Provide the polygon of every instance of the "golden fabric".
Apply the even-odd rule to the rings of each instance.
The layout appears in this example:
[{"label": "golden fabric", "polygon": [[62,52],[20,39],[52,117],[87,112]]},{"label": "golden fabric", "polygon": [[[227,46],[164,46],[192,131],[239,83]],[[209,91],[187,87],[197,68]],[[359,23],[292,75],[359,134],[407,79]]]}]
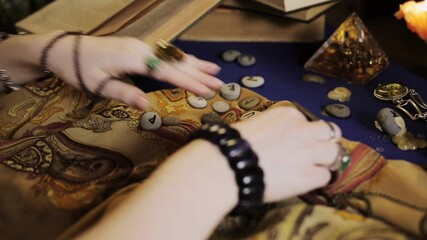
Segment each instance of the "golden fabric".
[{"label": "golden fabric", "polygon": [[[62,239],[68,239],[98,220],[105,212],[129,193],[138,182],[142,181],[169,155],[186,143],[188,136],[200,126],[200,116],[211,111],[210,107],[196,110],[187,104],[187,92],[181,89],[156,91],[148,94],[154,110],[162,116],[178,116],[182,122],[177,126],[164,126],[154,131],[142,131],[139,126],[139,119],[143,112],[113,100],[92,103],[85,95],[56,79],[50,79],[42,82],[28,84],[25,88],[0,97],[0,189],[1,193],[0,222],[0,235],[5,239],[57,239],[60,234]],[[244,219],[240,216],[229,216],[219,225],[211,239],[233,239],[237,238],[258,239],[365,239],[369,237],[384,239],[408,239],[412,235],[420,238],[427,237],[427,188],[427,175],[425,169],[402,160],[385,160],[380,154],[363,144],[342,139],[342,143],[352,152],[353,159],[350,165],[334,184],[306,195],[267,206],[257,219]],[[262,111],[268,108],[282,105],[295,106],[289,101],[273,102],[247,89],[243,89],[240,99],[250,96],[260,97],[261,103],[252,110]],[[232,108],[220,117],[229,123],[237,121],[247,111],[240,108],[237,101],[227,101]],[[242,228],[241,223],[251,222],[251,228]],[[217,100],[224,100],[218,94],[208,105]]]}]

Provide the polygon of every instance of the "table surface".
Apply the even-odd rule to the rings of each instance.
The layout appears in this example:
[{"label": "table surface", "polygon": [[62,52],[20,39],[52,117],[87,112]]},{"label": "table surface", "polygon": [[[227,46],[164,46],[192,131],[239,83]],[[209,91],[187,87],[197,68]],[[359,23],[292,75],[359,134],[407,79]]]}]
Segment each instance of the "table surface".
[{"label": "table surface", "polygon": [[[323,84],[302,81],[301,76],[309,71],[303,69],[304,64],[319,47],[322,43],[261,43],[180,41],[173,42],[186,52],[216,63],[223,68],[217,77],[226,82],[235,82],[240,83],[241,78],[245,76],[263,76],[266,84],[252,90],[272,100],[291,100],[299,103],[322,119],[333,122],[341,127],[344,137],[350,140],[362,142],[377,150],[388,159],[403,159],[421,165],[427,165],[427,149],[402,151],[393,142],[375,127],[374,122],[378,111],[384,107],[395,108],[391,102],[377,100],[373,95],[373,91],[378,84],[386,82],[401,82],[410,88],[414,88],[423,96],[427,96],[427,80],[420,77],[396,65],[392,64],[367,85],[363,87],[348,83],[342,80],[329,77],[325,77],[327,83]],[[351,117],[344,119],[340,119],[329,116],[325,116],[321,114],[324,106],[333,103],[341,103],[327,98],[327,93],[334,88],[341,86],[348,88],[352,93],[351,101],[343,103],[351,108]],[[257,60],[256,64],[250,67],[243,67],[235,63],[224,62],[221,58],[221,52],[232,49],[255,56]],[[427,122],[411,120],[402,114],[405,119],[408,130],[416,136],[427,137]],[[168,84],[150,81],[140,81],[136,79],[136,84],[146,91],[157,90],[163,88],[171,88]]]}]

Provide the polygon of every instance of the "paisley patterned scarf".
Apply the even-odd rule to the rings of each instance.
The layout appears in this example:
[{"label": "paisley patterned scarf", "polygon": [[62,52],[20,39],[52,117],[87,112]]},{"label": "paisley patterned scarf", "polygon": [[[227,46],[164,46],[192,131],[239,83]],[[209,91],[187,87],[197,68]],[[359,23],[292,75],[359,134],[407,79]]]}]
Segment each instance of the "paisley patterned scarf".
[{"label": "paisley patterned scarf", "polygon": [[[113,100],[93,102],[81,92],[70,87],[58,79],[52,78],[44,81],[27,84],[25,88],[0,97],[0,235],[4,239],[70,239],[92,224],[130,192],[140,182],[147,178],[158,165],[187,141],[188,136],[199,127],[201,116],[213,111],[209,108],[201,109],[192,108],[187,102],[187,91],[180,89],[160,90],[148,94],[154,111],[163,116],[176,116],[182,121],[176,126],[161,126],[158,130],[144,131],[139,126],[139,119],[143,112]],[[425,169],[402,160],[386,160],[377,152],[363,144],[342,139],[344,146],[351,150],[353,159],[350,165],[334,184],[305,195],[265,206],[258,216],[248,218],[241,216],[226,216],[210,239],[394,239],[427,238],[427,175]],[[240,99],[255,97],[261,102],[251,110],[243,110],[237,101],[228,101],[217,95],[209,103],[220,100],[229,102],[231,109],[219,116],[228,123],[239,121],[243,115],[249,111],[261,112],[266,109],[283,105],[299,107],[288,101],[273,102],[247,89],[243,89]],[[308,117],[313,115],[300,108]]]}]

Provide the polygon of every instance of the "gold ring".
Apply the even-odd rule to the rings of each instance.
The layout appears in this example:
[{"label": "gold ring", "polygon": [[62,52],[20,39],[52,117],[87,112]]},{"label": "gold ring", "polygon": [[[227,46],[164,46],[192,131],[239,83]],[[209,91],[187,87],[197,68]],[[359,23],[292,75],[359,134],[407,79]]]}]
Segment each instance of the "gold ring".
[{"label": "gold ring", "polygon": [[159,40],[156,44],[155,53],[156,56],[162,60],[170,62],[175,61],[180,61],[184,58],[185,54],[184,52],[172,44],[168,42],[163,40]]}]

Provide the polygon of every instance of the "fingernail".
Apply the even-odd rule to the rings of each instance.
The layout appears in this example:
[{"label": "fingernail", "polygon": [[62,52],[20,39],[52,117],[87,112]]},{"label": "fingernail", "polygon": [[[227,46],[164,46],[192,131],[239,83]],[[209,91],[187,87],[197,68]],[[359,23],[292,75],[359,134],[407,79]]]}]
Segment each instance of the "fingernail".
[{"label": "fingernail", "polygon": [[207,100],[209,100],[213,98],[214,96],[215,98],[216,92],[211,90],[212,91],[209,91],[206,95],[205,93],[202,97]]},{"label": "fingernail", "polygon": [[214,82],[217,88],[220,88],[226,84],[221,80],[216,78],[215,77],[215,81]]},{"label": "fingernail", "polygon": [[214,63],[214,65],[217,71],[220,71],[221,69],[222,68],[218,65]]},{"label": "fingernail", "polygon": [[141,110],[148,110],[148,109],[150,106],[150,102],[144,97],[140,96],[136,102],[135,103],[135,107]]},{"label": "fingernail", "polygon": [[215,64],[215,66],[214,64],[215,68],[213,72],[215,73],[215,75],[219,73],[221,71],[221,67],[220,66]]}]

